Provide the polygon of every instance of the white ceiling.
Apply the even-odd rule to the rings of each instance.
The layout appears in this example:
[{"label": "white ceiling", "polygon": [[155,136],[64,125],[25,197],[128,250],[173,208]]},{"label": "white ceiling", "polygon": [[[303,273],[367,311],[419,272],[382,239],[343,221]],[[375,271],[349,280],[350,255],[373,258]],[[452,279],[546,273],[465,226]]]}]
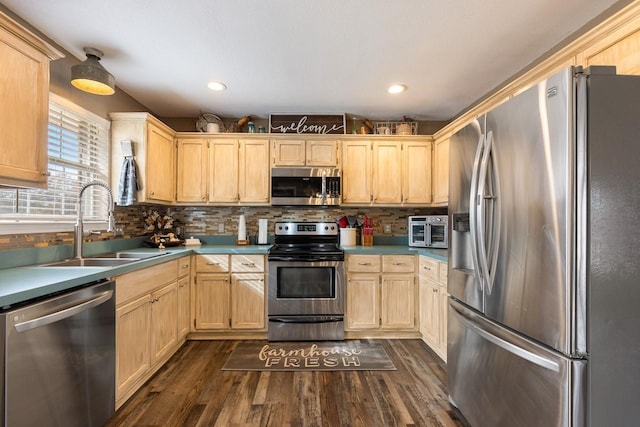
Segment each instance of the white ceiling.
[{"label": "white ceiling", "polygon": [[[612,5],[615,0],[317,0],[19,0],[1,0],[2,4],[44,33],[79,59],[84,59],[83,46],[99,47],[105,54],[101,64],[115,76],[117,86],[162,117],[196,117],[203,111],[226,117],[256,116],[265,118],[270,113],[346,113],[373,119],[397,119],[404,115],[419,120],[448,120],[456,115]],[[389,95],[385,89],[392,83],[405,83],[410,89],[401,95]],[[210,80],[221,80],[229,86],[225,92],[213,92],[206,88]]]}]

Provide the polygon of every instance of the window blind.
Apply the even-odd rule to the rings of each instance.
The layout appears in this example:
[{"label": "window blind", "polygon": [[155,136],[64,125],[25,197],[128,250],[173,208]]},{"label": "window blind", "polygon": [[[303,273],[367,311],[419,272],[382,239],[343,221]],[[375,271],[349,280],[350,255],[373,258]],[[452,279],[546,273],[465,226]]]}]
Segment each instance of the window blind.
[{"label": "window blind", "polygon": [[[0,219],[12,221],[74,221],[77,214],[78,193],[83,185],[96,180],[108,183],[109,155],[108,124],[106,120],[96,119],[93,114],[77,108],[71,109],[58,103],[51,101],[49,105],[48,134],[48,169],[50,174],[47,189],[24,189],[0,190]],[[87,220],[103,220],[107,217],[108,203],[108,194],[103,188],[91,187],[83,193],[83,218]]]}]

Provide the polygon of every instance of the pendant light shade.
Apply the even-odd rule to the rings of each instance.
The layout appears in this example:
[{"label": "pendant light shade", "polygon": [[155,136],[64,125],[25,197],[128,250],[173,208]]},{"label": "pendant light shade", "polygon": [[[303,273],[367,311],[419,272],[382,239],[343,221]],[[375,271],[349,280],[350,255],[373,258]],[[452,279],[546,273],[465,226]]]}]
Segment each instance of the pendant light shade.
[{"label": "pendant light shade", "polygon": [[75,87],[86,92],[99,95],[111,95],[115,93],[115,79],[99,62],[103,54],[100,50],[92,48],[86,47],[84,49],[87,57],[85,61],[80,64],[75,65],[71,67],[71,84]]}]

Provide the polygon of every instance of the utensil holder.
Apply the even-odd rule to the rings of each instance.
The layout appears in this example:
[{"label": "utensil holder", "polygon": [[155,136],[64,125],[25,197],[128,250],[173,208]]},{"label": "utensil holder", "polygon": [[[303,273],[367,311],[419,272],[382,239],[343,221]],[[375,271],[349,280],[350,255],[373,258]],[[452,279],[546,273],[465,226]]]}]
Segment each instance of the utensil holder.
[{"label": "utensil holder", "polygon": [[341,228],[340,231],[340,245],[343,246],[356,246],[356,229],[354,228]]}]

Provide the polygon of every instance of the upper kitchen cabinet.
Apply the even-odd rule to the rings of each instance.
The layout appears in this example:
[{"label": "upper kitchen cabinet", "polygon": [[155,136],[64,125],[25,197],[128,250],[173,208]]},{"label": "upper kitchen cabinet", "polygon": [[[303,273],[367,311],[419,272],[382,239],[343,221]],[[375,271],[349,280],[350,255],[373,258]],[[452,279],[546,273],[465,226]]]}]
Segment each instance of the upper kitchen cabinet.
[{"label": "upper kitchen cabinet", "polygon": [[269,142],[266,138],[237,139],[237,135],[219,135],[209,138],[201,138],[202,134],[179,133],[177,141],[177,202],[183,204],[190,203],[224,205],[268,205],[270,201],[269,196],[270,175]]},{"label": "upper kitchen cabinet", "polygon": [[253,139],[242,139],[239,143],[239,158],[238,162],[239,176],[238,182],[239,190],[239,201],[244,204],[263,205],[268,205],[270,202],[270,191],[269,144],[267,140]]},{"label": "upper kitchen cabinet", "polygon": [[112,188],[118,190],[122,166],[124,158],[120,141],[132,140],[134,148],[134,156],[138,169],[138,177],[141,187],[137,197],[137,202],[149,202],[167,204],[175,202],[176,196],[176,146],[174,140],[175,132],[166,125],[148,113],[109,113],[111,120],[112,160],[111,170]]},{"label": "upper kitchen cabinet", "polygon": [[0,185],[23,187],[45,188],[47,184],[48,169],[47,152],[47,136],[49,85],[49,71],[50,61],[64,57],[62,53],[57,50],[4,14],[0,11],[0,62],[2,69],[0,76]]},{"label": "upper kitchen cabinet", "polygon": [[638,54],[640,50],[640,16],[635,16],[634,18],[604,36],[600,38],[578,55],[577,63],[585,66],[598,65],[614,65],[618,74],[631,75],[640,75],[640,58]]},{"label": "upper kitchen cabinet", "polygon": [[176,179],[177,191],[176,196],[177,202],[190,203],[188,202],[200,203],[205,202],[207,198],[208,149],[208,141],[203,139],[177,139],[177,175]]},{"label": "upper kitchen cabinet", "polygon": [[429,205],[431,201],[431,168],[432,144],[430,139],[401,140],[394,138],[387,138],[379,140],[346,140],[342,142],[343,162],[343,205],[388,205],[392,206],[405,205]]},{"label": "upper kitchen cabinet", "polygon": [[449,161],[449,138],[444,138],[436,141],[434,144],[433,169],[433,204],[447,204],[448,202]]},{"label": "upper kitchen cabinet", "polygon": [[296,167],[306,166],[315,167],[338,167],[339,159],[338,155],[339,147],[338,141],[332,140],[311,140],[289,139],[281,138],[272,140],[272,165],[278,167],[283,167],[287,166]]},{"label": "upper kitchen cabinet", "polygon": [[368,140],[353,140],[343,141],[342,146],[343,158],[342,185],[342,204],[368,204],[372,202],[372,156],[371,152],[372,142]]}]

